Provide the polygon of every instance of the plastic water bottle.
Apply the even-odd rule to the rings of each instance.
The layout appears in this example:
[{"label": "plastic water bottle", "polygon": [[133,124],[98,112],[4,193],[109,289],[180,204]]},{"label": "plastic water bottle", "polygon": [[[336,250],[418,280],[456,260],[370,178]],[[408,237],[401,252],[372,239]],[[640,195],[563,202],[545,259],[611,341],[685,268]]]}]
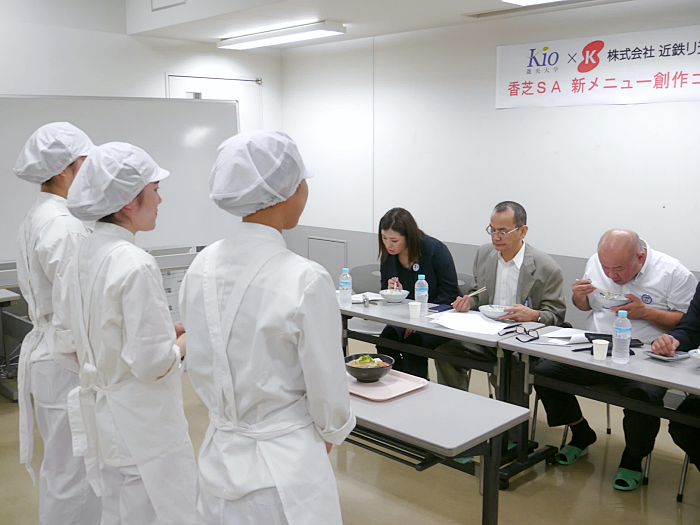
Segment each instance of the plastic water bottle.
[{"label": "plastic water bottle", "polygon": [[429,286],[425,279],[425,275],[421,274],[418,277],[418,281],[416,281],[414,289],[414,293],[415,301],[420,302],[421,306],[420,315],[423,316],[427,315],[428,308]]},{"label": "plastic water bottle", "polygon": [[347,308],[351,307],[352,303],[352,278],[349,272],[348,268],[343,268],[339,279],[340,301],[340,308]]},{"label": "plastic water bottle", "polygon": [[623,310],[620,310],[613,326],[613,339],[612,362],[618,364],[626,364],[629,362],[631,333],[631,323],[627,316],[627,311]]}]

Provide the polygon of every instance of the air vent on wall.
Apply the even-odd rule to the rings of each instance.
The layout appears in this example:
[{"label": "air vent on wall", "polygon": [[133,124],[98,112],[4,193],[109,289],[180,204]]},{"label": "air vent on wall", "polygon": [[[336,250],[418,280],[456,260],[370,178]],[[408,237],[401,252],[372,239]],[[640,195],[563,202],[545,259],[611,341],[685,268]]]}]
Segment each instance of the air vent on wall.
[{"label": "air vent on wall", "polygon": [[[538,5],[519,7],[506,7],[496,10],[462,14],[465,18],[483,19],[487,18],[511,16],[530,14],[543,11],[553,11],[557,10],[608,4],[633,1],[631,0],[563,0],[563,1]],[[509,4],[502,4],[505,6]]]}]

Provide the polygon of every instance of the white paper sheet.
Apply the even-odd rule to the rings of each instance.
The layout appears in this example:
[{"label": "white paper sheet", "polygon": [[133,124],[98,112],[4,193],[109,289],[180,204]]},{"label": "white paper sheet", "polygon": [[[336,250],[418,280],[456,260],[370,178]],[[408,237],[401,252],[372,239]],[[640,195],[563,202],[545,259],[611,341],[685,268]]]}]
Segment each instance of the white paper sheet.
[{"label": "white paper sheet", "polygon": [[462,331],[483,334],[494,335],[509,325],[506,323],[488,319],[479,313],[470,311],[471,312],[445,312],[436,322],[442,326],[452,329]]},{"label": "white paper sheet", "polygon": [[564,346],[571,346],[571,343],[569,343],[563,339],[559,338],[559,339],[556,338],[552,339],[540,339],[528,342],[531,344],[541,345]]},{"label": "white paper sheet", "polygon": [[559,343],[547,343],[550,344],[567,344],[571,345],[588,343],[588,339],[584,335],[585,331],[571,328],[563,328],[547,334],[546,337],[550,339],[562,339],[563,341]]},{"label": "white paper sheet", "polygon": [[370,301],[382,300],[383,299],[381,295],[377,293],[371,292],[364,292],[366,293],[352,295],[352,303],[357,304],[361,304],[364,300],[363,296],[367,296]]},{"label": "white paper sheet", "polygon": [[584,333],[584,331],[582,330],[571,328],[563,328],[546,334],[546,336],[552,338],[552,337],[556,338],[560,337],[569,338],[575,335]]}]

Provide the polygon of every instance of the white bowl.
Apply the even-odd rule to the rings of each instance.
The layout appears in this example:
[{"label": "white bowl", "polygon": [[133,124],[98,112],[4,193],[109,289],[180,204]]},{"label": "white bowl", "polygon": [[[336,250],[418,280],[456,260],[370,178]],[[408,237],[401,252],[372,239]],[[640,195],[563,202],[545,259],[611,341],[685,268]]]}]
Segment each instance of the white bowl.
[{"label": "white bowl", "polygon": [[700,348],[696,349],[694,349],[689,351],[688,353],[696,365],[700,366]]},{"label": "white bowl", "polygon": [[630,302],[631,301],[622,294],[617,293],[609,294],[606,292],[600,290],[596,290],[589,295],[592,296],[605,308],[609,308],[614,307],[621,306]]},{"label": "white bowl", "polygon": [[497,305],[483,305],[479,307],[479,311],[485,316],[491,319],[497,320],[501,316],[505,315],[505,310],[509,306]]},{"label": "white bowl", "polygon": [[409,293],[407,290],[397,290],[393,289],[391,290],[382,290],[379,292],[383,299],[388,303],[402,303]]}]

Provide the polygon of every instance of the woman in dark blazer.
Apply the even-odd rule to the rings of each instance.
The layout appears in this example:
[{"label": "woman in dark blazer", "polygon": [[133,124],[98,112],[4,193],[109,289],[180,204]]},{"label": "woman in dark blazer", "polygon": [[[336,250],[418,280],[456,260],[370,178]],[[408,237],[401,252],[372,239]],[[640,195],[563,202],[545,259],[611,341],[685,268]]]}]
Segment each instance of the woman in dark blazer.
[{"label": "woman in dark blazer", "polygon": [[[427,235],[419,229],[415,220],[409,212],[402,208],[393,208],[386,213],[379,222],[378,240],[379,244],[381,280],[382,289],[395,288],[409,291],[408,300],[414,300],[414,287],[419,274],[424,274],[429,287],[429,303],[450,305],[460,294],[454,261],[447,247],[440,241]],[[431,349],[435,348],[448,340],[442,337],[387,325],[383,331],[381,337]],[[427,379],[428,366],[427,358],[391,349],[377,345],[377,352],[392,356],[395,360],[394,369]]]}]

